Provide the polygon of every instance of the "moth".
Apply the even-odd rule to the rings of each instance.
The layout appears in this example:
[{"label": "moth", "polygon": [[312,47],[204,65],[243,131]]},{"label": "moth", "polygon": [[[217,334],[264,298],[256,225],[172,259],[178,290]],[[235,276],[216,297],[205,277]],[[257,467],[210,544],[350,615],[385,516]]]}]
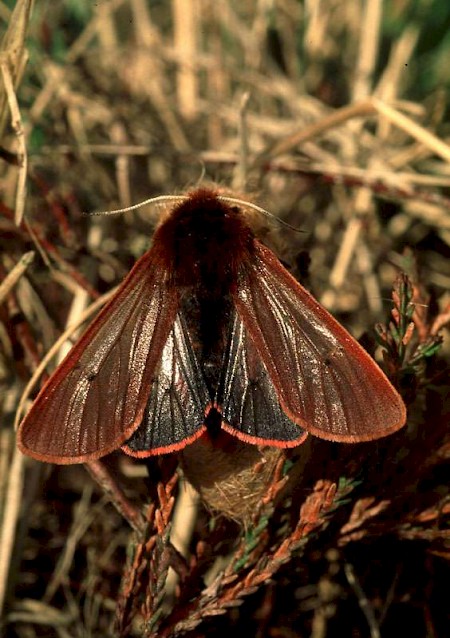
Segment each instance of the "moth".
[{"label": "moth", "polygon": [[243,207],[207,188],[200,188],[175,205],[155,231],[151,248],[138,260],[117,291],[43,387],[18,430],[18,444],[21,451],[41,461],[65,464],[95,460],[119,448],[136,458],[179,451],[205,433],[223,430],[247,443],[287,448],[300,445],[309,433],[326,440],[349,443],[373,440],[393,433],[406,423],[405,403],[378,366],[350,334],[293,278],[270,249],[257,239]]}]

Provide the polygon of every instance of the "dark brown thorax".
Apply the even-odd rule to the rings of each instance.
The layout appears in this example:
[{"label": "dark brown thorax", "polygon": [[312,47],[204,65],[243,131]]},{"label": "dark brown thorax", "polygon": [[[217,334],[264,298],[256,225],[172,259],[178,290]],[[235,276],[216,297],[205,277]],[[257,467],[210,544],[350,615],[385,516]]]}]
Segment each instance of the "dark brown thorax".
[{"label": "dark brown thorax", "polygon": [[251,258],[254,250],[254,235],[241,210],[218,199],[217,193],[208,189],[200,189],[184,202],[178,205],[156,231],[153,244],[161,251],[160,259],[169,275],[167,285],[176,287],[180,295],[180,312],[187,324],[199,362],[202,368],[212,399],[217,399],[217,389],[224,356],[233,308],[232,296],[241,273]]}]

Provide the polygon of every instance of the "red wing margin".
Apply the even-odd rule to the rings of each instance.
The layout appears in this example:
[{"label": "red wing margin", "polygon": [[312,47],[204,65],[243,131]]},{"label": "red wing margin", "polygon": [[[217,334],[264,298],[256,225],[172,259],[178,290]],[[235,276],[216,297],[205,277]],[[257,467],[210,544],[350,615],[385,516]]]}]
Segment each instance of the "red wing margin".
[{"label": "red wing margin", "polygon": [[131,435],[141,423],[151,388],[151,383],[176,315],[178,303],[176,290],[166,285],[165,275],[151,250],[139,259],[112,300],[108,303],[43,388],[30,411],[19,428],[18,445],[23,452],[42,461],[62,463],[77,463],[98,458],[120,447]]},{"label": "red wing margin", "polygon": [[270,250],[257,242],[255,259],[245,265],[235,298],[235,305],[251,340],[267,371],[284,412],[296,423],[318,437],[343,442],[355,442],[372,440],[389,434],[400,428],[406,421],[406,409],[399,395],[367,353],[340,325],[282,266]]},{"label": "red wing margin", "polygon": [[142,424],[123,447],[124,451],[133,456],[142,457],[171,452],[181,449],[201,435],[207,429],[204,424],[206,408],[211,402],[204,376],[197,359],[183,316],[179,312],[163,350],[160,365],[153,381],[150,395]]},{"label": "red wing margin", "polygon": [[271,445],[284,448],[300,445],[308,435],[304,430],[286,416],[280,404],[277,393],[258,352],[241,318],[236,313],[233,320],[224,363],[225,375],[218,392],[217,409],[221,412],[223,420],[222,427],[231,434],[246,442],[261,445]]}]

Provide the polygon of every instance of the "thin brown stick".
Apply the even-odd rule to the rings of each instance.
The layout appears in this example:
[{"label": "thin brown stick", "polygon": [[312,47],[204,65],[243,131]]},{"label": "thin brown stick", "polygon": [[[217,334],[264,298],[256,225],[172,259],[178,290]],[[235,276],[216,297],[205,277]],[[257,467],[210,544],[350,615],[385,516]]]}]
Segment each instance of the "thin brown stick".
[{"label": "thin brown stick", "polygon": [[86,462],[86,468],[94,479],[100,486],[104,492],[110,499],[112,503],[118,511],[127,521],[134,530],[138,532],[142,532],[144,521],[142,514],[138,508],[128,499],[112,473],[101,460]]}]

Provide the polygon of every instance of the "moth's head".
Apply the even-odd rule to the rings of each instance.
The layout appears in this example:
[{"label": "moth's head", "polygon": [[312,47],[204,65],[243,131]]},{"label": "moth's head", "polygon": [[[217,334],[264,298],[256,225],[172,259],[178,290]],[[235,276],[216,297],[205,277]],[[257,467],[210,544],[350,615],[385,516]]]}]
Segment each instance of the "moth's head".
[{"label": "moth's head", "polygon": [[190,193],[185,200],[175,205],[156,230],[153,241],[153,248],[158,251],[161,259],[170,272],[174,272],[178,283],[186,278],[186,284],[195,283],[195,277],[200,277],[206,272],[216,275],[226,271],[232,277],[236,276],[238,265],[248,260],[254,243],[254,234],[244,212],[240,206],[226,201],[213,189],[201,188]]}]

